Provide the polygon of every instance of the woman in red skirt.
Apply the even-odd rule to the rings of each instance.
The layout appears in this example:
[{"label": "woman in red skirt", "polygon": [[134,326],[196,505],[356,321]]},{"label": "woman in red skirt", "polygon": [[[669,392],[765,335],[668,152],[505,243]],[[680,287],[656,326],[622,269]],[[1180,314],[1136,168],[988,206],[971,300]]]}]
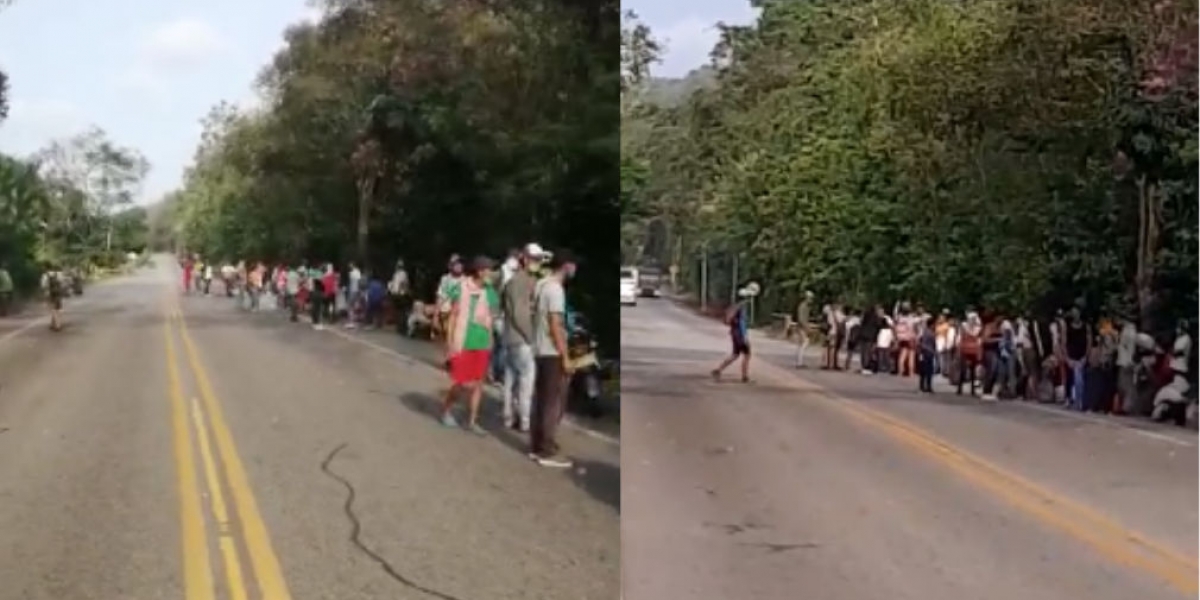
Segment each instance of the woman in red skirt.
[{"label": "woman in red skirt", "polygon": [[499,303],[498,295],[490,283],[494,266],[493,262],[485,257],[478,257],[473,261],[467,276],[459,286],[454,286],[448,294],[451,310],[447,323],[447,362],[452,382],[444,400],[440,419],[442,424],[448,427],[457,427],[458,423],[451,412],[456,400],[457,391],[466,391],[469,396],[469,412],[468,429],[477,434],[487,434],[478,424],[478,416],[482,393],[482,384],[489,368],[493,343],[492,335],[494,319]]}]

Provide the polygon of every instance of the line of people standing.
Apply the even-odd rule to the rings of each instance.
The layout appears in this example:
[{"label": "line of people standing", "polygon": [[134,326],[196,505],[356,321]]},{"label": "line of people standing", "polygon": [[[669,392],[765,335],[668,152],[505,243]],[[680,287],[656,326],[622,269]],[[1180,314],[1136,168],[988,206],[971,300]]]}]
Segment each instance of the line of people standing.
[{"label": "line of people standing", "polygon": [[1191,379],[1192,344],[1188,323],[1181,323],[1171,341],[1159,341],[1139,332],[1131,316],[1117,313],[1088,322],[1078,305],[1063,309],[1046,318],[991,309],[968,309],[958,316],[945,309],[935,317],[922,306],[900,301],[889,313],[880,304],[860,312],[848,310],[838,303],[825,304],[814,326],[811,316],[812,293],[805,293],[796,310],[799,332],[796,367],[805,367],[805,355],[818,330],[825,340],[821,369],[847,370],[857,352],[861,374],[888,373],[904,377],[917,376],[919,391],[932,393],[935,376],[948,380],[960,395],[967,389],[973,397],[981,390],[983,399],[1023,399],[1049,403],[1058,402],[1073,410],[1149,415],[1154,409],[1154,392],[1178,378]]}]

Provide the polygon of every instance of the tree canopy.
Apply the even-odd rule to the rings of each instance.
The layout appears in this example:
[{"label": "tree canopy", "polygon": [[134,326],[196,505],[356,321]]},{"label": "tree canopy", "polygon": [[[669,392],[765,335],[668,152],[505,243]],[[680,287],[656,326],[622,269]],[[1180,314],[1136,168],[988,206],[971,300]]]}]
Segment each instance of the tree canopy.
[{"label": "tree canopy", "polygon": [[286,43],[258,78],[263,105],[253,111],[218,105],[207,118],[201,147],[156,231],[165,236],[178,228],[180,245],[214,259],[359,261],[381,272],[403,257],[420,292],[431,292],[451,253],[499,255],[527,241],[571,249],[585,261],[572,301],[592,318],[602,337],[616,340],[618,316],[610,301],[618,258],[611,234],[619,224],[617,101],[620,79],[615,49],[619,39],[616,1],[538,0],[492,3],[415,0],[329,0],[319,22],[290,28]]},{"label": "tree canopy", "polygon": [[32,157],[21,159],[0,154],[0,265],[10,270],[18,289],[26,291],[33,286],[45,265],[83,269],[115,266],[123,262],[126,252],[141,252],[147,245],[146,211],[131,204],[149,166],[135,150],[118,146],[100,129],[91,129],[72,138],[53,142]]},{"label": "tree canopy", "polygon": [[673,242],[659,247],[695,281],[698,252],[739,256],[743,272],[764,280],[767,304],[783,310],[806,288],[859,305],[904,297],[957,308],[982,304],[1013,310],[1048,309],[1082,299],[1092,311],[1124,308],[1139,312],[1145,326],[1173,325],[1175,317],[1194,316],[1197,299],[1196,0],[1069,0],[1039,3],[1027,0],[761,1],[758,22],[744,27],[721,26],[721,41],[713,51],[716,84],[700,87],[676,106],[632,101],[626,115],[622,177],[625,231],[642,236],[648,219],[665,219]]}]

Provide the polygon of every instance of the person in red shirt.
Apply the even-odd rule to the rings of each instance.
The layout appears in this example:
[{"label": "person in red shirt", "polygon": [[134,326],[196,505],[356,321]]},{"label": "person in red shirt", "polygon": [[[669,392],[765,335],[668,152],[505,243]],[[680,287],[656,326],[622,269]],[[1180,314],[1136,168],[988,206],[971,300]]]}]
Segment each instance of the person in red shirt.
[{"label": "person in red shirt", "polygon": [[190,256],[184,258],[182,262],[183,272],[184,293],[190,293],[192,285],[194,264],[193,260]]},{"label": "person in red shirt", "polygon": [[324,303],[326,307],[329,322],[333,323],[337,318],[336,301],[338,290],[339,276],[332,263],[327,263],[322,280],[324,291]]}]

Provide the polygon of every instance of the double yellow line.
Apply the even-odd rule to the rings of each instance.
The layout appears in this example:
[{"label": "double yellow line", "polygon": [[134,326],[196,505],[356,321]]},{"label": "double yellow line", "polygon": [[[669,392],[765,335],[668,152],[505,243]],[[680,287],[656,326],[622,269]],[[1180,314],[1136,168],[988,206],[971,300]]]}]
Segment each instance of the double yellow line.
[{"label": "double yellow line", "polygon": [[[208,514],[216,533],[216,541],[229,600],[287,600],[291,598],[264,522],[259,511],[245,470],[206,371],[180,311],[168,302],[163,328],[174,439],[174,455],[178,474],[185,600],[214,600],[217,596],[209,542],[209,529],[196,460],[198,453],[208,499]],[[176,344],[176,336],[182,343],[184,363],[188,366],[199,398],[186,394]],[[254,578],[247,580],[242,556],[246,556]],[[226,489],[232,499],[232,511],[226,501]]]},{"label": "double yellow line", "polygon": [[[1195,597],[1200,588],[1197,559],[1180,553],[1120,524],[1090,507],[1051,491],[1033,482],[899,419],[841,397],[818,385],[804,389],[852,418],[884,433],[896,441],[918,452],[1039,521],[1090,547],[1108,560],[1154,577],[1189,597]],[[796,377],[777,367],[759,362],[759,371],[767,371],[770,379],[789,387],[797,387]]]}]

